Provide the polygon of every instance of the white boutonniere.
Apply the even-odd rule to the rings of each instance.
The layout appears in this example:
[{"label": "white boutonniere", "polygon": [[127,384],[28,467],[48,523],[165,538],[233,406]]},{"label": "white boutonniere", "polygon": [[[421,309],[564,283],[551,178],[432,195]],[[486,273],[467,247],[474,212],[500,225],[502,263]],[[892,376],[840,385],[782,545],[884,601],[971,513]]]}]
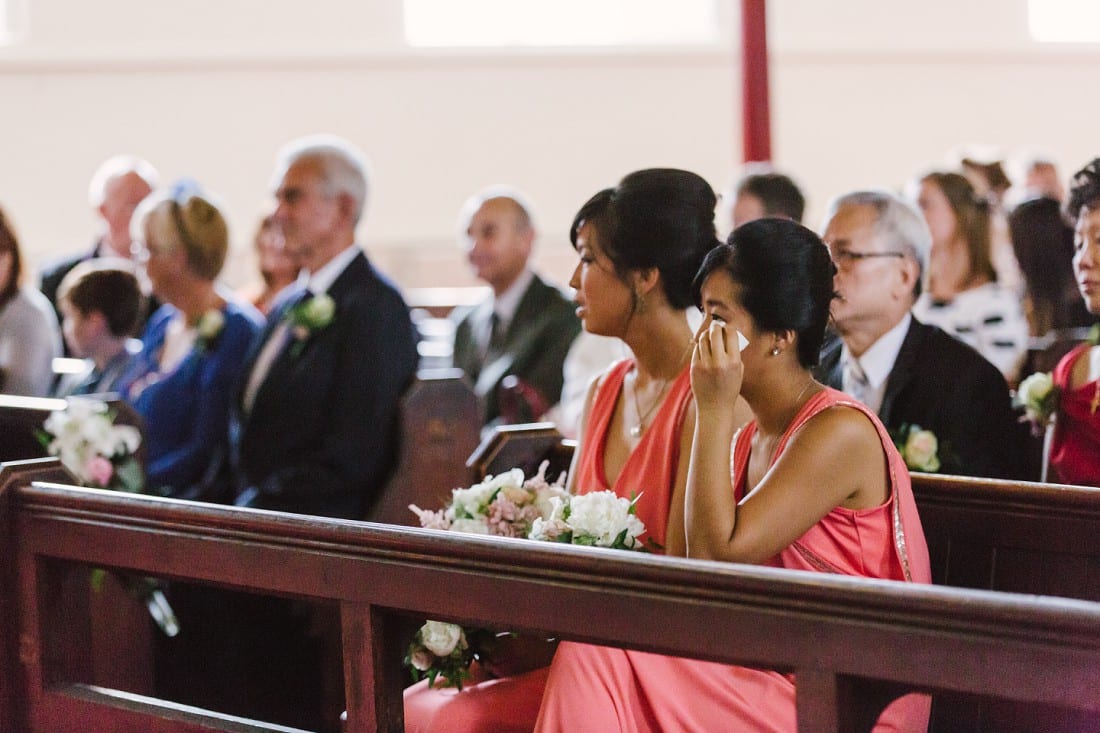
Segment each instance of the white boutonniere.
[{"label": "white boutonniere", "polygon": [[305,342],[313,333],[329,326],[334,318],[335,310],[335,302],[328,294],[322,293],[305,300],[288,309],[284,317],[290,328],[294,339],[291,354],[296,357],[301,351]]},{"label": "white boutonniere", "polygon": [[918,425],[908,425],[901,428],[899,438],[894,441],[908,469],[930,473],[939,471],[942,464],[938,455],[939,447],[939,442],[936,436],[932,431],[923,429]]},{"label": "white boutonniere", "polygon": [[202,354],[212,350],[225,327],[225,318],[223,312],[218,309],[212,309],[203,313],[198,320],[195,327],[196,337],[194,348]]},{"label": "white boutonniere", "polygon": [[1051,374],[1044,372],[1036,372],[1022,380],[1017,389],[1014,399],[1014,406],[1023,409],[1024,414],[1021,420],[1030,422],[1032,426],[1032,432],[1036,435],[1040,435],[1052,418],[1058,406],[1058,391],[1055,386]]}]

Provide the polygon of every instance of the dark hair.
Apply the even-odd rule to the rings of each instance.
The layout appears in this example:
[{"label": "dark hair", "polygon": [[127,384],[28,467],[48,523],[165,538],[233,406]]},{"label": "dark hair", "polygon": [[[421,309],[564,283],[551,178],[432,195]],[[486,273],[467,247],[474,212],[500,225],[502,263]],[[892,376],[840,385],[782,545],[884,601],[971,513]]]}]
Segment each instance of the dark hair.
[{"label": "dark hair", "polygon": [[836,270],[827,248],[817,234],[796,222],[777,218],[766,218],[745,223],[731,233],[727,243],[711,251],[705,258],[692,286],[695,302],[700,305],[703,282],[718,269],[726,271],[741,288],[741,305],[750,315],[758,329],[775,332],[791,330],[797,334],[798,359],[804,367],[817,365],[834,296],[833,281]]},{"label": "dark hair", "polygon": [[755,197],[762,202],[765,215],[786,217],[798,222],[802,222],[805,206],[805,199],[800,189],[790,177],[781,173],[770,172],[746,175],[737,185],[736,195],[748,194]]},{"label": "dark hair", "polygon": [[968,283],[978,280],[997,281],[997,274],[992,262],[992,237],[990,204],[988,200],[979,196],[968,179],[961,174],[952,172],[933,172],[925,175],[921,180],[931,182],[943,192],[955,216],[958,234],[962,236],[966,244],[969,257],[969,271],[964,282]]},{"label": "dark hair", "polygon": [[1073,175],[1070,184],[1066,210],[1070,218],[1076,222],[1083,207],[1092,207],[1100,201],[1100,158],[1095,158],[1084,167]]},{"label": "dark hair", "polygon": [[709,184],[697,174],[677,169],[647,169],[627,174],[616,187],[602,190],[589,199],[575,215],[569,237],[575,248],[580,227],[587,224],[595,228],[602,248],[621,277],[632,271],[655,268],[660,272],[665,296],[672,307],[683,310],[693,304],[691,289],[693,278],[706,253],[719,244],[714,226],[715,195]]},{"label": "dark hair", "polygon": [[0,283],[0,306],[4,305],[16,295],[22,278],[22,259],[21,252],[16,234],[4,212],[0,208],[0,254],[10,253],[12,258],[11,271],[8,282]]},{"label": "dark hair", "polygon": [[66,275],[58,290],[58,300],[70,303],[75,309],[85,316],[95,312],[102,313],[112,334],[117,337],[127,336],[135,331],[142,312],[144,299],[137,278],[132,270],[120,263],[115,263],[110,260],[93,260],[80,264]]}]

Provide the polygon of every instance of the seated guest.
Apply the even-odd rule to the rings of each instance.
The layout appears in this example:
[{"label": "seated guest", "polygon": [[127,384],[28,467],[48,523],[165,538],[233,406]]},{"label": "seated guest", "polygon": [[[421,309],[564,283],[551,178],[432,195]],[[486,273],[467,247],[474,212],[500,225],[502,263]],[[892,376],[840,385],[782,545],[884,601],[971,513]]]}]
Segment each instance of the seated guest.
[{"label": "seated guest", "polygon": [[964,176],[956,173],[930,173],[920,179],[918,202],[932,235],[926,288],[913,306],[913,313],[924,322],[937,326],[970,345],[998,368],[1011,383],[1019,378],[1018,372],[1027,351],[1029,328],[1016,291],[1000,287],[992,259],[991,204],[979,196]]},{"label": "seated guest", "polygon": [[90,361],[90,369],[70,384],[62,383],[55,394],[61,396],[116,392],[134,357],[141,349],[141,342],[131,337],[141,314],[144,297],[130,261],[116,258],[101,258],[77,264],[66,276],[58,290],[58,303],[63,316],[62,331],[71,355]]},{"label": "seated guest", "polygon": [[[1065,483],[1100,486],[1100,344],[1086,343],[1077,347],[1062,359],[1053,372],[1054,383],[1060,391],[1057,419],[1051,445],[1050,466],[1056,479]],[[1090,313],[1100,316],[1100,157],[1092,161],[1072,177],[1066,211],[1076,220],[1073,265],[1080,292]]]},{"label": "seated guest", "polygon": [[143,336],[143,348],[123,381],[124,394],[145,421],[149,490],[173,497],[218,501],[229,498],[220,493],[215,477],[225,457],[231,392],[240,375],[242,362],[262,320],[258,313],[217,282],[228,250],[228,232],[223,212],[210,196],[191,183],[183,182],[169,191],[155,192],[141,205],[134,218],[135,254],[143,263],[155,296],[165,303],[151,318]]},{"label": "seated guest", "polygon": [[4,213],[0,209],[0,392],[19,395],[48,396],[54,380],[51,361],[62,353],[61,336],[57,318],[51,304],[38,291],[22,285],[23,261],[21,250],[14,230]]},{"label": "seated guest", "polygon": [[[686,493],[686,544],[689,557],[912,582],[931,583],[929,556],[906,469],[886,429],[866,406],[815,381],[810,370],[818,356],[832,300],[834,267],[827,249],[813,232],[789,220],[766,219],[745,224],[730,234],[729,243],[709,253],[696,280],[707,321],[692,355],[691,376],[696,416]],[[626,650],[565,642],[560,645],[551,668],[536,731],[795,731],[798,727],[795,696],[798,679],[776,672]],[[875,730],[925,731],[928,725],[929,698],[914,694],[888,706]],[[732,406],[743,396],[756,418],[742,429]],[[737,331],[749,340],[740,351]]]},{"label": "seated guest", "polygon": [[1007,219],[1013,247],[1026,285],[1027,313],[1031,336],[1043,336],[1053,329],[1065,329],[1086,326],[1093,320],[1080,298],[1072,264],[1074,233],[1073,227],[1062,213],[1062,206],[1057,200],[1045,196],[1025,200],[1014,208]]},{"label": "seated guest", "polygon": [[1006,382],[998,370],[971,347],[910,315],[910,308],[921,290],[931,237],[921,215],[899,197],[884,191],[861,191],[840,197],[830,205],[823,236],[837,264],[835,287],[839,295],[832,307],[833,324],[839,336],[825,344],[817,372],[822,382],[851,394],[872,408],[895,437],[912,425],[931,431],[938,438],[940,471],[952,474],[1022,479],[1022,426],[1017,423]]},{"label": "seated guest", "polygon": [[364,210],[367,193],[366,164],[361,154],[341,138],[318,136],[295,140],[279,153],[274,179],[277,207],[272,216],[284,235],[286,249],[304,268],[298,283],[275,302],[265,330],[244,363],[245,376],[235,396],[231,432],[237,505],[342,518],[363,518],[373,503],[393,468],[397,454],[398,400],[415,376],[417,360],[416,335],[407,307],[396,287],[375,269],[355,242],[355,230]]},{"label": "seated guest", "polygon": [[[456,322],[453,353],[454,365],[466,372],[482,405],[482,423],[531,422],[560,400],[563,382],[563,361],[581,326],[566,295],[530,270],[529,263],[536,235],[530,208],[521,193],[499,185],[488,188],[466,201],[459,220],[467,257],[477,277],[491,286],[492,296],[474,307],[457,309],[453,316]],[[508,377],[517,377],[534,392],[526,401],[534,404],[511,415],[503,414],[501,387]]]},{"label": "seated guest", "polygon": [[[89,185],[89,201],[99,220],[99,226],[91,247],[74,255],[67,256],[43,269],[40,279],[40,288],[57,310],[57,319],[61,319],[57,295],[61,283],[70,270],[81,262],[100,257],[131,258],[131,218],[138,204],[150,194],[157,184],[158,176],[156,169],[147,161],[132,155],[116,155],[103,162],[95,172]],[[144,318],[148,318],[156,307],[145,308]],[[145,324],[142,320],[138,330]]]},{"label": "seated guest", "polygon": [[[629,173],[615,188],[603,189],[582,206],[571,227],[571,239],[581,259],[570,281],[585,332],[622,340],[635,356],[617,362],[592,383],[586,399],[580,438],[568,484],[573,493],[610,490],[627,499],[638,493],[637,514],[646,525],[648,536],[672,555],[685,554],[683,526],[684,489],[694,421],[687,365],[693,339],[684,314],[691,302],[691,281],[706,252],[717,244],[713,223],[715,199],[708,183],[694,174],[681,170],[657,169]],[[546,668],[509,676],[487,674],[461,691],[429,689],[426,680],[405,691],[406,731],[530,731],[534,724],[546,675]],[[749,419],[746,405],[738,402],[741,423]],[[490,672],[502,672],[490,664]]]},{"label": "seated guest", "polygon": [[805,197],[796,183],[787,175],[774,170],[768,164],[749,164],[743,174],[734,184],[729,201],[729,210],[731,229],[759,218],[770,217],[786,218],[801,223],[805,208]]},{"label": "seated guest", "polygon": [[272,216],[267,216],[262,220],[254,238],[254,245],[258,260],[258,265],[261,282],[258,287],[248,289],[245,296],[265,317],[270,310],[277,295],[296,281],[300,270],[298,263],[286,250],[284,238]]}]

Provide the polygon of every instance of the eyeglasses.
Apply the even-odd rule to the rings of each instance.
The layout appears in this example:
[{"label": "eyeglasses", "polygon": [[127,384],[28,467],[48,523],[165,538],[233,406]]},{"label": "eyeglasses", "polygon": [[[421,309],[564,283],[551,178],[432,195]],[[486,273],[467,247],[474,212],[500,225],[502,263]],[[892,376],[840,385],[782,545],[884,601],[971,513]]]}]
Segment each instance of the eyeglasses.
[{"label": "eyeglasses", "polygon": [[891,251],[887,252],[861,252],[849,250],[838,250],[832,253],[832,257],[838,268],[843,269],[849,269],[858,262],[867,259],[885,257],[893,257],[902,258],[907,255],[902,252]]}]

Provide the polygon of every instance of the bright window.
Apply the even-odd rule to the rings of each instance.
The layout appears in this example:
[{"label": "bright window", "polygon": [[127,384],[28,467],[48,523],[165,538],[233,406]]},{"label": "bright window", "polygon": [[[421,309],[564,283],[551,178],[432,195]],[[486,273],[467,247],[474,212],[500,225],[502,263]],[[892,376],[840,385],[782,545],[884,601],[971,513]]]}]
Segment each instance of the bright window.
[{"label": "bright window", "polygon": [[1028,0],[1028,20],[1030,32],[1034,39],[1041,42],[1062,43],[1100,43],[1100,2],[1096,0]]},{"label": "bright window", "polygon": [[692,45],[713,43],[720,39],[717,0],[404,0],[405,39],[409,45],[420,47],[518,47],[646,45]]}]

